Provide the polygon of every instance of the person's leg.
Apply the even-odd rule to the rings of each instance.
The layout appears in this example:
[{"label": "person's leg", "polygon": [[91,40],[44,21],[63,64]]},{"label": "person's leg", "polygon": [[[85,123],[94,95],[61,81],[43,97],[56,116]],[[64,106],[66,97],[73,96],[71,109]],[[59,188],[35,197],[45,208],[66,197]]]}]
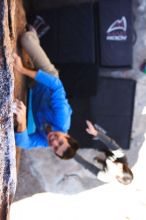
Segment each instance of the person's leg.
[{"label": "person's leg", "polygon": [[44,51],[40,45],[40,43],[36,33],[32,31],[24,32],[21,38],[21,44],[22,46],[26,51],[29,55],[34,65],[37,69],[41,69],[49,73],[58,77],[59,76],[58,71],[55,67],[51,62]]}]

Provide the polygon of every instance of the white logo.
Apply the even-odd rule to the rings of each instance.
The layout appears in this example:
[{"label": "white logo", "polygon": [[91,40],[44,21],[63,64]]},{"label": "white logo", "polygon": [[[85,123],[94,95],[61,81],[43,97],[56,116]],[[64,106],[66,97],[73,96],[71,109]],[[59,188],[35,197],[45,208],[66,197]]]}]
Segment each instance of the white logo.
[{"label": "white logo", "polygon": [[106,33],[107,33],[106,39],[108,40],[121,41],[125,41],[127,38],[127,32],[126,34],[127,28],[127,21],[125,17],[124,16],[120,19],[118,19],[111,24]]}]

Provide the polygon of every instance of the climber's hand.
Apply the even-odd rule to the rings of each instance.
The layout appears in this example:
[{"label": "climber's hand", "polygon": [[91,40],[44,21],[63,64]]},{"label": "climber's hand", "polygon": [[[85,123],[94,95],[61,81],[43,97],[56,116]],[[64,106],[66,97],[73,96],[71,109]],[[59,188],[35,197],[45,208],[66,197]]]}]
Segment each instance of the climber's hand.
[{"label": "climber's hand", "polygon": [[98,134],[98,132],[93,125],[89,120],[86,120],[86,123],[88,127],[86,129],[87,133],[91,134],[89,135],[97,136]]},{"label": "climber's hand", "polygon": [[20,74],[24,74],[25,68],[24,67],[21,59],[20,56],[18,56],[15,52],[13,55],[14,63],[13,61],[14,71],[16,71],[20,73]]},{"label": "climber's hand", "polygon": [[21,132],[25,130],[26,128],[26,107],[23,102],[17,99],[16,99],[14,103],[14,107],[15,106],[13,111],[16,117],[15,118],[15,119],[17,123],[17,132]]}]

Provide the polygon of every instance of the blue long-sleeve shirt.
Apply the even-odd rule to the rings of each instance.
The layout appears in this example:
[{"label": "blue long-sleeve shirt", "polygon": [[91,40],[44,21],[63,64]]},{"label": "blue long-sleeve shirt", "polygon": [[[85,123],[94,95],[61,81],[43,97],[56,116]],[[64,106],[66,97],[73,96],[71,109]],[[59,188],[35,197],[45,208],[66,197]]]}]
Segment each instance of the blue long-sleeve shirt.
[{"label": "blue long-sleeve shirt", "polygon": [[33,116],[36,128],[36,130],[33,134],[29,135],[27,128],[25,131],[21,132],[16,132],[15,134],[15,138],[16,146],[26,149],[30,149],[38,147],[47,147],[48,145],[47,135],[46,131],[46,127],[47,125],[51,126],[51,130],[54,131],[60,131],[66,133],[67,133],[70,127],[70,124],[72,111],[67,99],[66,98],[66,94],[63,86],[59,78],[56,77],[52,75],[41,70],[39,70],[36,75],[35,78],[36,84],[32,90],[32,108]]}]

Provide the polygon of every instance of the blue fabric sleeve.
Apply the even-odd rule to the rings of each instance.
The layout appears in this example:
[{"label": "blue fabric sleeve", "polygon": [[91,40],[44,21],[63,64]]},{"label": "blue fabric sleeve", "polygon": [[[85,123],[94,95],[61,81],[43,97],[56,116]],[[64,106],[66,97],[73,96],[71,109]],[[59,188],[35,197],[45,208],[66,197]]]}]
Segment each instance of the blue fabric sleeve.
[{"label": "blue fabric sleeve", "polygon": [[44,71],[39,69],[37,72],[36,77],[35,75],[35,80],[38,82],[43,84],[48,87],[52,90],[56,90],[56,88],[62,87],[62,83],[59,78],[48,73]]},{"label": "blue fabric sleeve", "polygon": [[47,138],[46,140],[43,136],[39,135],[40,134],[36,132],[30,135],[28,135],[28,133],[27,128],[25,131],[21,132],[15,132],[15,140],[16,146],[24,149],[30,150],[34,148],[45,147],[43,148],[48,147],[48,143]]},{"label": "blue fabric sleeve", "polygon": [[50,101],[50,105],[53,110],[52,121],[52,130],[58,130],[66,133],[69,130],[70,126],[70,125],[72,110],[66,98],[66,94],[62,83],[59,78],[52,75],[41,70],[38,70],[37,74],[36,75],[35,80],[42,84],[46,86],[52,91]]},{"label": "blue fabric sleeve", "polygon": [[54,120],[52,128],[52,131],[61,131],[67,133],[68,129],[69,130],[71,122],[71,117],[72,111],[68,106],[68,109],[65,105],[63,109],[57,109],[54,114]]}]

